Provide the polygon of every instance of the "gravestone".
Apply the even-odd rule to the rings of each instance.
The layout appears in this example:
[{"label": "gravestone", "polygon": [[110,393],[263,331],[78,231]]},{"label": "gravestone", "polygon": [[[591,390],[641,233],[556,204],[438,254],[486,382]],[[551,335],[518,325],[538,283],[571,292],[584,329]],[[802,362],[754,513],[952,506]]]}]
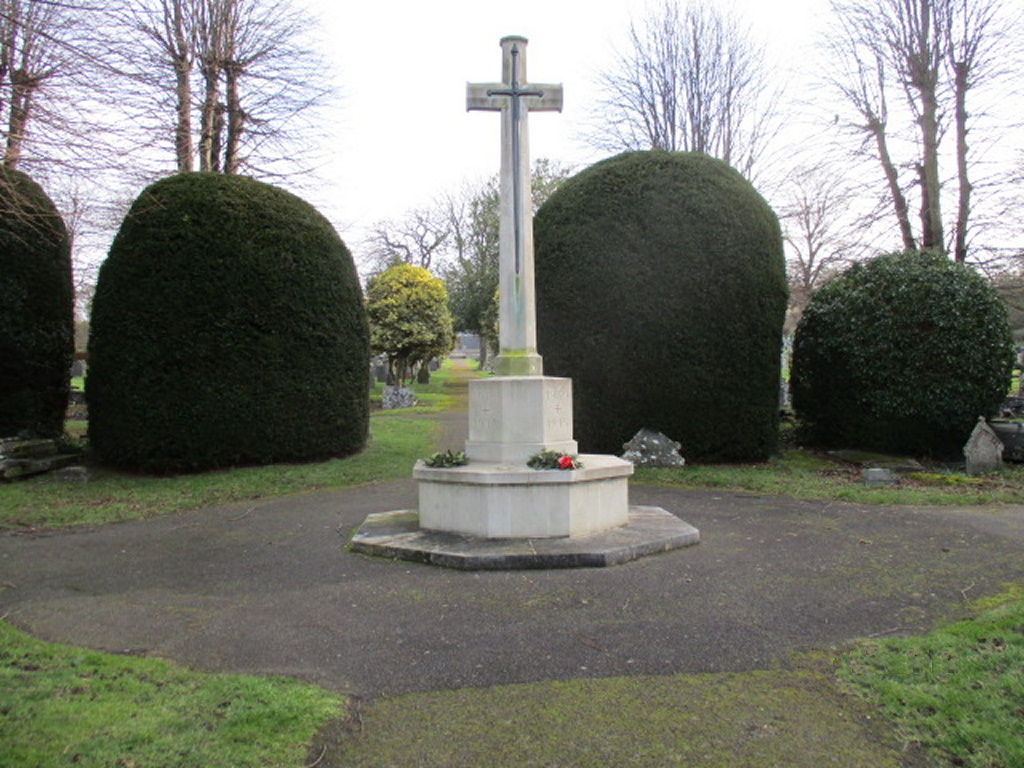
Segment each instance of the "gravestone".
[{"label": "gravestone", "polygon": [[1024,463],[1024,422],[1016,421],[990,421],[989,426],[1002,442],[1004,447],[1003,460],[1016,463]]},{"label": "gravestone", "polygon": [[968,475],[977,475],[997,471],[1002,465],[1002,458],[1004,447],[1003,443],[987,423],[984,417],[979,417],[978,421],[963,450],[966,461],[966,470]]},{"label": "gravestone", "polygon": [[862,470],[861,475],[865,484],[871,486],[887,486],[899,484],[899,479],[892,469],[884,467],[869,467]]},{"label": "gravestone", "polygon": [[417,403],[415,393],[407,387],[403,387],[388,385],[382,389],[382,408],[385,410],[413,407]]},{"label": "gravestone", "polygon": [[645,467],[676,468],[685,466],[685,460],[679,452],[681,444],[654,430],[643,428],[628,442],[624,444],[622,458],[637,466]]}]

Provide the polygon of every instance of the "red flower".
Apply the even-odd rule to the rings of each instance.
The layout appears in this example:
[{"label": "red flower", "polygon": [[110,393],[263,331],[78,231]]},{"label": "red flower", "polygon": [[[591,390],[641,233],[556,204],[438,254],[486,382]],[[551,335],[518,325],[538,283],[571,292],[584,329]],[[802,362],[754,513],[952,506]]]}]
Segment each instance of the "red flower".
[{"label": "red flower", "polygon": [[565,470],[574,469],[575,465],[572,458],[568,455],[564,455],[558,458],[558,469]]}]

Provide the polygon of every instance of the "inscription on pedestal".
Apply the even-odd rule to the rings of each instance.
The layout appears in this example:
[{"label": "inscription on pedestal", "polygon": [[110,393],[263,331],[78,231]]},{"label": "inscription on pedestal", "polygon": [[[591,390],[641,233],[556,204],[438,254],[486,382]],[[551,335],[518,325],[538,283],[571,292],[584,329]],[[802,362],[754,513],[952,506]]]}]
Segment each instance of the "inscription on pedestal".
[{"label": "inscription on pedestal", "polygon": [[549,390],[549,401],[546,405],[545,418],[545,432],[553,435],[571,438],[573,425],[572,418],[572,408],[571,387],[565,386],[563,387],[555,387]]},{"label": "inscription on pedestal", "polygon": [[469,430],[470,439],[483,439],[500,433],[501,423],[501,414],[498,403],[492,393],[477,387],[472,394]]}]

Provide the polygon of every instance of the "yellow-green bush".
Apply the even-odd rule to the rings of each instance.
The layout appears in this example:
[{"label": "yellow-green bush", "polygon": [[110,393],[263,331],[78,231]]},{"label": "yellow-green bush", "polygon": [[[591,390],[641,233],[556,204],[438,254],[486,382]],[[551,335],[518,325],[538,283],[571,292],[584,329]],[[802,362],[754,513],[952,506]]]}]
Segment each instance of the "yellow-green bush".
[{"label": "yellow-green bush", "polygon": [[453,323],[448,304],[448,295],[443,282],[424,268],[404,263],[395,265],[370,278],[367,285],[367,310],[370,329],[370,347],[373,352],[387,354],[391,376],[399,384],[404,384],[417,365],[447,354],[453,347]]}]

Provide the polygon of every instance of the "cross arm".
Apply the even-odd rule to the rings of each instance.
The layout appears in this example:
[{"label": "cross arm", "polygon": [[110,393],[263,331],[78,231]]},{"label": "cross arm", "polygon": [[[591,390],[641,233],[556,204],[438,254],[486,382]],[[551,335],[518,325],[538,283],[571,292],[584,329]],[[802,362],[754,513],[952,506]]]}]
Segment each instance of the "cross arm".
[{"label": "cross arm", "polygon": [[531,96],[525,97],[524,101],[530,111],[552,111],[561,112],[563,105],[563,89],[561,84],[528,84],[527,88],[532,91],[537,91],[541,93],[541,96]]},{"label": "cross arm", "polygon": [[499,83],[489,83],[477,84],[467,83],[467,111],[500,111],[505,102],[503,98],[489,95],[489,92],[502,89],[503,85]]},{"label": "cross arm", "polygon": [[[507,84],[495,83],[471,84],[467,83],[467,111],[500,111],[508,102],[509,88]],[[519,97],[528,111],[561,111],[563,104],[563,87],[559,84],[528,84],[520,87],[523,92]]]}]

